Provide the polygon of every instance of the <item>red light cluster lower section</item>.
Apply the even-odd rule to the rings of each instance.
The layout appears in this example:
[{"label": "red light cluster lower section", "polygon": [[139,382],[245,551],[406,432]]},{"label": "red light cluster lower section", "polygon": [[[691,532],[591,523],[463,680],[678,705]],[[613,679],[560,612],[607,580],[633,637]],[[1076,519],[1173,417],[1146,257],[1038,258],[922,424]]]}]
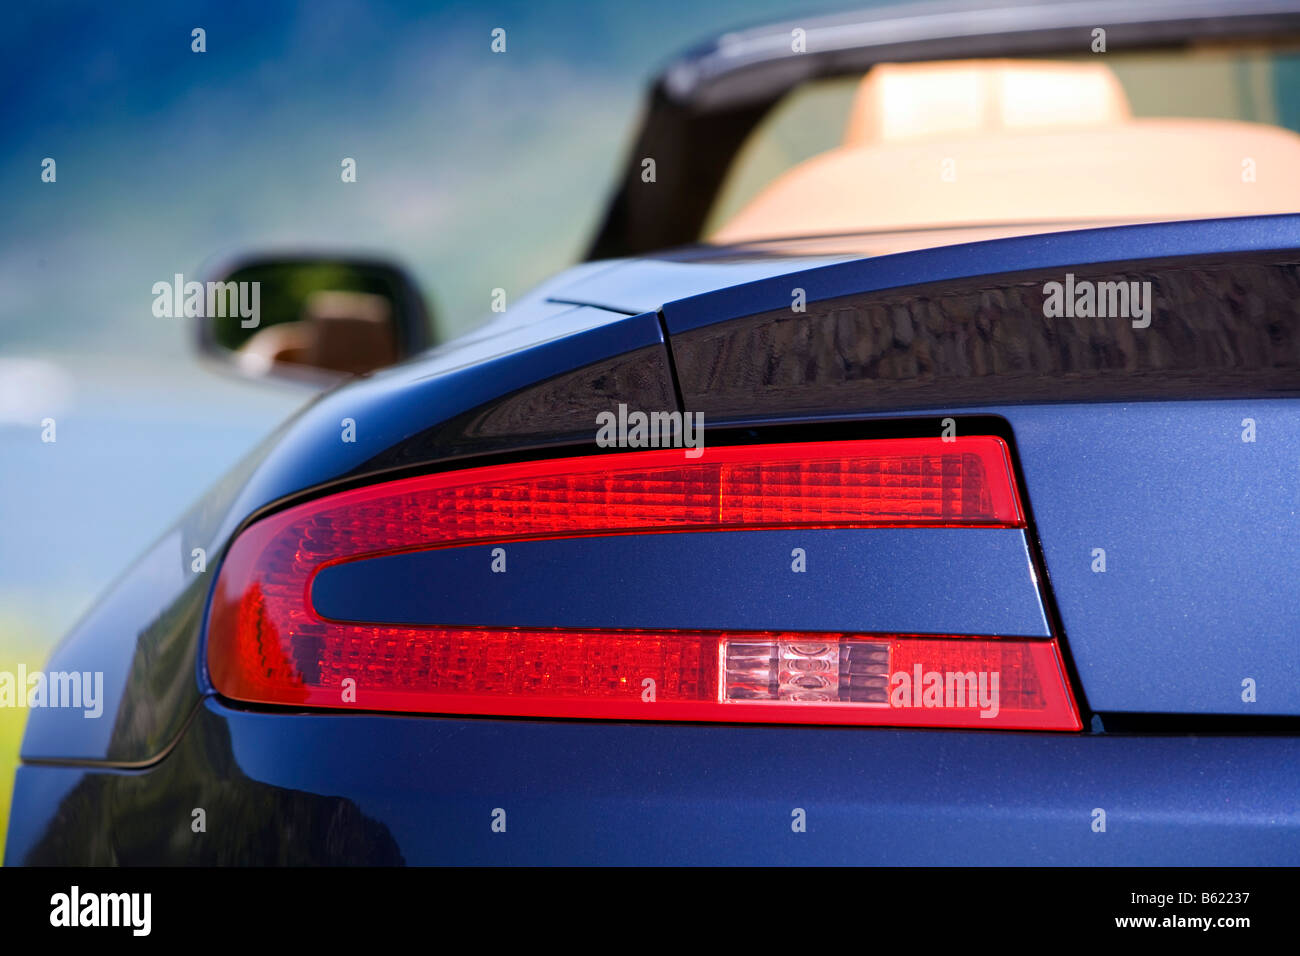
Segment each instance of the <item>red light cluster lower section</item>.
[{"label": "red light cluster lower section", "polygon": [[[242,646],[239,653],[212,658],[214,683],[228,696],[249,702],[376,711],[544,717],[1074,730],[1081,726],[1055,641],[994,638],[687,631],[580,631],[337,625],[327,641],[306,636],[285,641],[272,632]],[[847,675],[837,696],[797,685],[791,694],[782,683],[782,647],[823,648],[822,655],[839,655],[830,667],[845,675],[857,651],[877,659],[879,693],[851,694]],[[767,693],[739,687],[727,663],[733,647],[769,650]]]}]

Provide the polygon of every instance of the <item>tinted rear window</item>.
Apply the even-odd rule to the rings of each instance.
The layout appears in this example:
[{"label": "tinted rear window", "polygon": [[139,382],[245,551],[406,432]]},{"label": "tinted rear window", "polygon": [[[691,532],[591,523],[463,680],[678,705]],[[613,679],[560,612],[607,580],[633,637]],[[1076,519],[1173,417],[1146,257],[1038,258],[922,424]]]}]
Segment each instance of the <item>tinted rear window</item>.
[{"label": "tinted rear window", "polygon": [[715,414],[747,414],[777,408],[843,410],[1038,401],[1248,397],[1300,393],[1300,256],[1294,261],[1263,261],[1259,258],[1075,268],[949,282],[845,297],[808,304],[806,313],[784,308],[674,335],[673,347],[687,408]]}]

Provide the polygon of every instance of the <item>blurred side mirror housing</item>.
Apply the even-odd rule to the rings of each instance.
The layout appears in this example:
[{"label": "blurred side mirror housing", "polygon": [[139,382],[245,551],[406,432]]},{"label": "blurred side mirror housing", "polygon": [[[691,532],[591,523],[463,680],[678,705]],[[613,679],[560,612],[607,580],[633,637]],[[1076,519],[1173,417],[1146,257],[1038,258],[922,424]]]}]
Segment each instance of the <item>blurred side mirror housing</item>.
[{"label": "blurred side mirror housing", "polygon": [[403,269],[381,260],[332,255],[248,255],[210,271],[204,286],[209,301],[230,307],[213,309],[198,320],[198,347],[201,355],[232,371],[249,377],[285,379],[325,387],[347,377],[384,368],[428,348],[433,341],[430,317],[416,284]]}]

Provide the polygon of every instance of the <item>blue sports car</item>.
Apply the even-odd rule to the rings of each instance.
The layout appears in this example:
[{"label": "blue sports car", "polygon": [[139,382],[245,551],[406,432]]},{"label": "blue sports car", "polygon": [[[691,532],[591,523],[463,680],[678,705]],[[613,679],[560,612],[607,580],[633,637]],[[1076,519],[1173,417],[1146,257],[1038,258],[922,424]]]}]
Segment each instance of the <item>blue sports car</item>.
[{"label": "blue sports car", "polygon": [[232,373],[319,382],[321,395],[233,470],[119,580],[58,648],[37,683],[52,703],[31,710],[15,783],[6,864],[1300,864],[1300,3],[1278,0],[909,5],[744,29],[703,44],[663,69],[587,259],[515,301],[495,295],[492,319],[459,340],[433,344],[421,295],[401,268],[369,258],[249,255],[155,289],[157,314],[192,316],[201,353]]}]

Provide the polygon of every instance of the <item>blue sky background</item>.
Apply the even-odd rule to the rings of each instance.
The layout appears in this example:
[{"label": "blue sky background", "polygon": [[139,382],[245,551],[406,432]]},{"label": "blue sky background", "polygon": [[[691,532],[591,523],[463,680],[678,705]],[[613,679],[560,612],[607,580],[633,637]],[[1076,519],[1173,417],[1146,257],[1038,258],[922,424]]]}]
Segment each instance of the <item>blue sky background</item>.
[{"label": "blue sky background", "polygon": [[[635,127],[645,83],[669,57],[703,38],[754,22],[863,3],[739,0],[578,3],[221,2],[187,4],[26,3],[8,7],[0,45],[0,223],[0,661],[49,646],[136,555],[264,434],[310,396],[293,388],[228,380],[196,364],[183,323],[153,317],[151,285],[180,271],[192,277],[210,257],[233,250],[309,244],[382,252],[407,264],[429,294],[444,335],[471,327],[487,310],[491,288],[504,287],[512,298],[581,255]],[[342,185],[339,162],[346,155],[358,160],[358,183]],[[40,182],[40,162],[46,155],[57,160],[57,183]],[[507,53],[490,53],[490,30],[507,29]],[[41,443],[39,421],[56,417],[57,443]],[[190,52],[190,30],[207,30],[207,53]]]}]

